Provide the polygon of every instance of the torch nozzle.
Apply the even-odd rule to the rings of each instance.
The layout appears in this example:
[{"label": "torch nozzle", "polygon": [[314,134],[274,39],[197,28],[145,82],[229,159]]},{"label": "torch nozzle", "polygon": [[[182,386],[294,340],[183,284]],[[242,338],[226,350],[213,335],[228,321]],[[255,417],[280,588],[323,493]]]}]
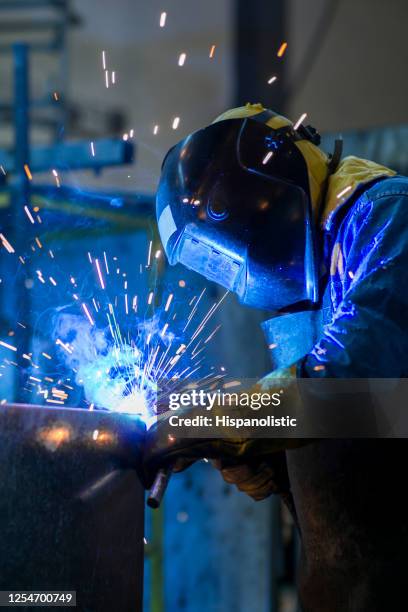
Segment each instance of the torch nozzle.
[{"label": "torch nozzle", "polygon": [[159,508],[161,503],[168,484],[172,473],[172,467],[164,468],[159,470],[156,476],[147,498],[147,504],[150,508],[155,509]]}]

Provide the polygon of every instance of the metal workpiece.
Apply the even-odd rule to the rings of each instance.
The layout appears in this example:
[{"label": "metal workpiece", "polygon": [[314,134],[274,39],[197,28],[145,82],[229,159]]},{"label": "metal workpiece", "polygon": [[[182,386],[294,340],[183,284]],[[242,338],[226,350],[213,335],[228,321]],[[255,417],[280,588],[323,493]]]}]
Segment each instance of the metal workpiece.
[{"label": "metal workpiece", "polygon": [[142,610],[144,512],[144,490],[138,474],[145,431],[143,423],[128,416],[99,411],[12,404],[1,406],[0,417],[0,525],[1,531],[0,590],[55,590],[76,591],[77,610],[135,612]]}]

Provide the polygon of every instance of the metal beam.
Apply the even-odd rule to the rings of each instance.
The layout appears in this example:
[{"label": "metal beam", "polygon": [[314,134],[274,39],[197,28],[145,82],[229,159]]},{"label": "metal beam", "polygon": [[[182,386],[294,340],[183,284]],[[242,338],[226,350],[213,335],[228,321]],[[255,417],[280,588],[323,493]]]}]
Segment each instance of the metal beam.
[{"label": "metal beam", "polygon": [[[236,73],[235,102],[238,106],[248,102],[261,103],[279,112],[285,112],[286,101],[284,95],[285,65],[285,56],[278,58],[277,53],[280,46],[286,37],[285,10],[285,2],[281,0],[236,0],[236,36],[235,41]],[[278,77],[275,83],[268,85],[268,80],[274,76]]]},{"label": "metal beam", "polygon": [[[93,148],[95,155],[92,154],[91,142],[89,140],[46,146],[39,146],[31,149],[30,169],[32,173],[45,171],[53,168],[61,170],[100,169],[109,166],[117,166],[132,163],[135,158],[135,146],[132,142],[115,139],[101,139],[93,141]],[[0,150],[0,163],[8,173],[20,171],[20,166],[14,162],[14,155],[10,152]]]}]

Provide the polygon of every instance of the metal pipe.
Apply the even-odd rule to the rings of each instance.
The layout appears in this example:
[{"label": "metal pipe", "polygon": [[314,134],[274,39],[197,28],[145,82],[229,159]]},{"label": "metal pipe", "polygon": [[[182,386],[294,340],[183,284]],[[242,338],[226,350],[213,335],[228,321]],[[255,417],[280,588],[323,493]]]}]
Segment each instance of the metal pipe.
[{"label": "metal pipe", "polygon": [[129,416],[100,411],[5,404],[0,411],[0,519],[1,542],[0,563],[0,590],[69,591],[76,590],[77,609],[103,612],[142,612],[144,533],[144,489],[138,476],[145,433],[145,425]]},{"label": "metal pipe", "polygon": [[155,509],[159,508],[168,485],[170,479],[172,474],[172,470],[170,466],[169,468],[160,469],[157,474],[151,489],[147,498],[147,504],[150,508]]}]

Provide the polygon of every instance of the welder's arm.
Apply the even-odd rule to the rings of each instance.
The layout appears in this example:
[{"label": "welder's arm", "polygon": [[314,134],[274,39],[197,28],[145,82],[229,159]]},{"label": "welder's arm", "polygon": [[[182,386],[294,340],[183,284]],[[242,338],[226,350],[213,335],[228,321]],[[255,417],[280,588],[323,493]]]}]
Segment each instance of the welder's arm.
[{"label": "welder's arm", "polygon": [[351,245],[348,252],[342,254],[338,261],[343,269],[342,279],[346,287],[343,300],[337,308],[333,321],[325,327],[323,336],[312,352],[305,358],[302,365],[303,375],[310,377],[347,378],[393,377],[397,378],[407,374],[408,336],[407,314],[408,310],[408,195],[393,195],[380,197],[367,203],[363,209],[354,215],[347,232],[351,239]]},{"label": "welder's arm", "polygon": [[[261,499],[273,493],[278,493],[286,486],[287,476],[282,469],[283,463],[283,450],[300,445],[298,440],[277,438],[267,439],[235,437],[216,438],[178,438],[168,435],[167,421],[175,412],[168,412],[161,415],[156,424],[152,426],[147,435],[144,454],[145,480],[147,487],[151,483],[158,469],[171,465],[176,472],[184,469],[196,461],[205,458],[213,460],[225,479],[256,499]],[[285,390],[286,402],[299,401],[296,379],[289,379]],[[248,393],[273,392],[273,378],[267,378],[255,385]],[[222,415],[223,407],[213,406],[212,415],[218,412]],[[183,416],[189,413],[188,407],[181,412]]]}]

